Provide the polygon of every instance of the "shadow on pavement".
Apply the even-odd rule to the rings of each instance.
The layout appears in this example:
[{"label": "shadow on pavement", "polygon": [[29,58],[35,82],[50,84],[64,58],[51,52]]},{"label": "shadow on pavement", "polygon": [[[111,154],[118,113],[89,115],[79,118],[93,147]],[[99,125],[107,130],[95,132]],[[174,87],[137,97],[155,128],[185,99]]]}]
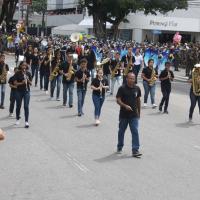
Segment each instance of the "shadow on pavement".
[{"label": "shadow on pavement", "polygon": [[61,115],[60,119],[64,119],[73,118],[77,117],[77,114],[73,114],[75,115],[62,116]]},{"label": "shadow on pavement", "polygon": [[188,128],[196,126],[200,126],[200,124],[188,122],[183,122],[185,123],[178,123],[177,122],[176,127],[183,128]]},{"label": "shadow on pavement", "polygon": [[[109,155],[102,158],[97,159],[94,161],[101,163],[109,162],[123,159],[132,159],[134,158],[130,155],[125,155],[127,154],[122,155],[122,154],[113,153]],[[141,159],[139,157],[136,159]]]},{"label": "shadow on pavement", "polygon": [[34,102],[51,102],[49,99],[49,98],[45,99],[39,99]]},{"label": "shadow on pavement", "polygon": [[15,129],[22,128],[24,129],[24,125],[23,127],[21,126],[17,126],[13,124],[5,127],[1,127],[2,130],[6,131]]},{"label": "shadow on pavement", "polygon": [[61,109],[65,108],[61,105],[57,106],[44,107],[46,108],[44,109]]},{"label": "shadow on pavement", "polygon": [[165,115],[161,112],[155,112],[153,113],[149,113],[148,115],[154,116],[159,115],[163,115],[161,114]]},{"label": "shadow on pavement", "polygon": [[95,124],[87,124],[83,125],[75,126],[78,128],[87,128],[96,127]]},{"label": "shadow on pavement", "polygon": [[[9,116],[4,116],[6,117],[2,117],[1,116],[0,121],[3,121],[9,119]],[[11,117],[11,119],[12,119],[12,118]]]}]

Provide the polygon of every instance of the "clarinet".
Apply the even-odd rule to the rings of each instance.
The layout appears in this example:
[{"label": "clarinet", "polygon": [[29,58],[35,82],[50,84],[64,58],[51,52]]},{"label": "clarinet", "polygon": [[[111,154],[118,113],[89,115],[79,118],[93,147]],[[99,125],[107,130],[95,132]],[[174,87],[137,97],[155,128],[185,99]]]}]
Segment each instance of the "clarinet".
[{"label": "clarinet", "polygon": [[103,90],[103,84],[101,79],[100,82],[100,98],[104,97],[102,96]]}]

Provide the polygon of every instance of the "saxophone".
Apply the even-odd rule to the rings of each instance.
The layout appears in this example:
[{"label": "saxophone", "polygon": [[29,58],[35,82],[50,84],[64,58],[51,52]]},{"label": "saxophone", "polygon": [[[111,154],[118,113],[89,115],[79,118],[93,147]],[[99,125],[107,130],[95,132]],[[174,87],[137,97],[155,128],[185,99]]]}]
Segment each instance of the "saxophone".
[{"label": "saxophone", "polygon": [[125,69],[124,70],[124,75],[127,76],[130,70],[131,72],[132,70],[132,63],[133,65],[132,60],[132,54],[131,57]]},{"label": "saxophone", "polygon": [[114,78],[117,73],[118,75],[118,71],[120,68],[120,62],[118,62],[114,69],[111,73],[111,78]]},{"label": "saxophone", "polygon": [[6,66],[5,63],[2,70],[2,74],[0,76],[0,83],[2,83],[2,84],[6,82],[7,77],[7,73]]},{"label": "saxophone", "polygon": [[157,79],[155,70],[153,68],[152,70],[151,77],[149,82],[149,86],[153,86],[155,83]]},{"label": "saxophone", "polygon": [[70,65],[68,70],[68,74],[66,78],[67,81],[70,81],[72,77],[72,76],[74,73],[74,69],[72,64],[72,60],[71,59]]},{"label": "saxophone", "polygon": [[51,73],[49,79],[50,81],[54,80],[54,77],[55,79],[58,75],[59,70],[60,68],[59,69],[60,61],[61,60],[57,60],[57,63],[54,69]]},{"label": "saxophone", "polygon": [[194,68],[192,72],[192,84],[193,92],[196,96],[200,96],[200,68]]}]

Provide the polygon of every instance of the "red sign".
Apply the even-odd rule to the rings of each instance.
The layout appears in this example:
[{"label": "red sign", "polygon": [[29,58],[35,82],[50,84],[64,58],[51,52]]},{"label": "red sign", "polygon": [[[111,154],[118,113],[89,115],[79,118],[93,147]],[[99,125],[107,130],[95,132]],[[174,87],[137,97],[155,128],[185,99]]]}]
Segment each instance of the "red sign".
[{"label": "red sign", "polygon": [[32,0],[21,0],[21,4],[24,5],[31,5],[32,4]]}]

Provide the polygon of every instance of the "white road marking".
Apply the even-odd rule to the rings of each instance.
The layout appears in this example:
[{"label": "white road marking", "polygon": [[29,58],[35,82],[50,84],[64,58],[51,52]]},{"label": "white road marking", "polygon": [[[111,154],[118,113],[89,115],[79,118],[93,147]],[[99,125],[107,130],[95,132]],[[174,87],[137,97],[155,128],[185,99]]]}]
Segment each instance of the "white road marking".
[{"label": "white road marking", "polygon": [[194,148],[200,150],[200,146],[196,145],[195,144]]},{"label": "white road marking", "polygon": [[67,152],[65,156],[70,162],[71,160],[71,163],[75,165],[77,167],[82,171],[85,173],[86,173],[90,170],[88,168],[79,161],[76,159],[72,157],[73,156],[68,153]]}]

